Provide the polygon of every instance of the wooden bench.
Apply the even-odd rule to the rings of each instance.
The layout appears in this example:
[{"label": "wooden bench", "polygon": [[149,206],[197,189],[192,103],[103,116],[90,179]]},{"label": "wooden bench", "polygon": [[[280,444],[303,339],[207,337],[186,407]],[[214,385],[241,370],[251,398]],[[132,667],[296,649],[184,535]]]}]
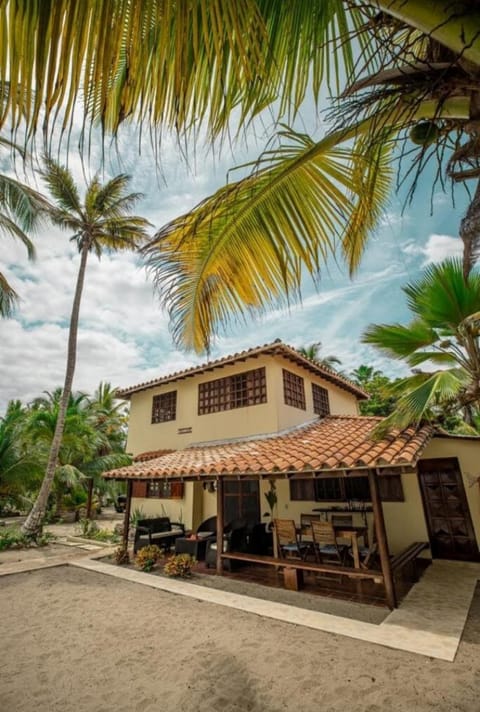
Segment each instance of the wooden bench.
[{"label": "wooden bench", "polygon": [[376,583],[384,583],[383,575],[380,571],[368,570],[361,570],[350,567],[327,564],[322,564],[291,559],[283,559],[275,557],[237,552],[226,552],[222,554],[222,559],[227,559],[273,566],[283,571],[285,587],[290,590],[300,590],[303,584],[303,572],[308,571],[316,573],[322,573],[345,576],[355,579],[371,579]]},{"label": "wooden bench", "polygon": [[416,560],[423,551],[429,547],[428,542],[414,542],[403,550],[391,558],[391,565],[392,575],[394,576],[401,572],[404,567],[411,563],[413,564],[414,581],[418,580],[418,577],[416,569]]}]

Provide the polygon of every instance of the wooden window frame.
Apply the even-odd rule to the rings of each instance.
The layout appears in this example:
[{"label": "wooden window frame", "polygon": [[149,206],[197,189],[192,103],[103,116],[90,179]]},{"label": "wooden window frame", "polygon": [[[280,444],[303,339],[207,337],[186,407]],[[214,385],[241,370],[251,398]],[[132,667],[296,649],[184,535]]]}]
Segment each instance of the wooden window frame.
[{"label": "wooden window frame", "polygon": [[198,387],[198,416],[267,403],[266,371],[265,367],[261,367],[222,378],[200,383]]},{"label": "wooden window frame", "polygon": [[314,383],[312,383],[312,393],[313,409],[314,413],[322,417],[330,415],[329,391],[325,388]]},{"label": "wooden window frame", "polygon": [[299,409],[306,410],[306,403],[304,378],[285,369],[282,369],[283,379],[284,400],[285,404]]},{"label": "wooden window frame", "polygon": [[[366,499],[351,497],[352,492],[347,491],[353,486],[348,484],[357,478],[349,478],[339,477],[337,478],[305,478],[291,479],[289,483],[290,495],[290,501],[297,501],[332,502],[348,502],[349,500],[358,499],[359,501],[370,502],[370,494]],[[400,474],[396,475],[380,476],[377,479],[380,497],[383,502],[404,502],[405,499],[402,480]],[[335,486],[338,487],[338,496],[326,497],[319,496],[320,483],[335,481]]]},{"label": "wooden window frame", "polygon": [[166,479],[161,480],[152,480],[146,483],[146,490],[145,497],[153,499],[184,499],[184,482],[172,482]]},{"label": "wooden window frame", "polygon": [[177,398],[177,391],[175,390],[153,396],[152,405],[151,423],[155,424],[172,421],[176,420]]}]

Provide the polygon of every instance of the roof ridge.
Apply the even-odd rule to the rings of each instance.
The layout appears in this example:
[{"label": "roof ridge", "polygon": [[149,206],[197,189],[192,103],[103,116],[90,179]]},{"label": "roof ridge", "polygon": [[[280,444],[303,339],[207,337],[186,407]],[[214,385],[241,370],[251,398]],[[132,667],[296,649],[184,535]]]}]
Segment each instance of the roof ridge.
[{"label": "roof ridge", "polygon": [[278,338],[271,342],[216,359],[162,376],[128,387],[118,389],[117,393],[120,398],[128,398],[132,393],[154,387],[161,384],[185,378],[191,375],[215,368],[224,364],[233,363],[239,360],[255,356],[259,354],[266,353],[271,349],[277,349],[289,352],[297,359],[308,364],[327,380],[331,380],[362,397],[368,397],[368,395],[362,388],[346,377],[338,373],[333,369],[318,363],[306,357],[293,347],[283,342]]}]

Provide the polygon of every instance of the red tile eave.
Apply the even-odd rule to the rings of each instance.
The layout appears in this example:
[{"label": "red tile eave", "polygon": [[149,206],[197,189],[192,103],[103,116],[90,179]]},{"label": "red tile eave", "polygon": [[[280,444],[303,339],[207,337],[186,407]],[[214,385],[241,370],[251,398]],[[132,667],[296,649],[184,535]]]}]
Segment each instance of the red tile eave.
[{"label": "red tile eave", "polygon": [[359,416],[331,416],[286,434],[234,442],[193,447],[105,473],[104,477],[114,479],[173,479],[192,480],[222,476],[279,477],[317,474],[335,476],[354,470],[415,467],[421,454],[434,432],[432,426],[423,426],[417,431],[413,428],[408,428],[400,433],[392,434],[380,441],[368,437],[379,419]]}]

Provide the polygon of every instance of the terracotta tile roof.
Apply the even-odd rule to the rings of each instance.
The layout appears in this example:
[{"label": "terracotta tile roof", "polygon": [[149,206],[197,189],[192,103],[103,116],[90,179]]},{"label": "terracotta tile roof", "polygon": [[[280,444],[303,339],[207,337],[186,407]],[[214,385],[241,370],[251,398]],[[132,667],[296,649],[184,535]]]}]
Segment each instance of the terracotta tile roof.
[{"label": "terracotta tile roof", "polygon": [[121,398],[128,398],[134,393],[164,384],[181,380],[214,370],[238,362],[264,355],[281,355],[312,373],[354,394],[360,399],[365,399],[369,397],[361,388],[344,376],[325,366],[320,365],[305,357],[294,348],[276,340],[274,342],[250,349],[193,367],[129,387],[117,390],[117,396]]},{"label": "terracotta tile roof", "polygon": [[176,451],[169,449],[159,449],[161,450],[148,451],[141,453],[137,455],[133,458],[134,462],[143,462],[158,458]]},{"label": "terracotta tile roof", "polygon": [[170,477],[193,479],[204,476],[232,474],[312,473],[310,472],[351,470],[359,468],[414,466],[434,432],[433,426],[424,426],[417,430],[411,427],[401,431],[394,431],[382,440],[371,440],[371,432],[382,418],[355,416],[329,416],[285,433],[220,443],[208,443],[179,450],[145,462],[141,462],[105,473],[103,477],[115,479],[151,479]]}]

